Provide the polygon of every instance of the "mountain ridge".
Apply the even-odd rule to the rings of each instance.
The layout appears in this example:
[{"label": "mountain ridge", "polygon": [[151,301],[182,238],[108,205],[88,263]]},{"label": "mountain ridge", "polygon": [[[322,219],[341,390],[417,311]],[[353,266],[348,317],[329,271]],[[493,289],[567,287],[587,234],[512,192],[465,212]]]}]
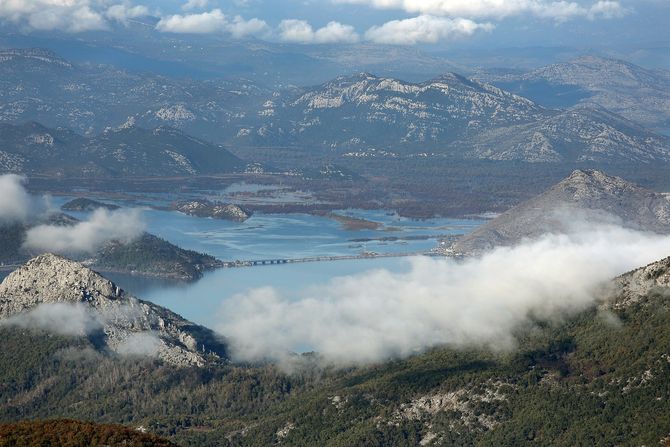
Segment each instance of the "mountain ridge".
[{"label": "mountain ridge", "polygon": [[62,176],[108,177],[127,176],[161,176],[206,174],[236,172],[245,166],[244,162],[219,145],[215,145],[190,136],[177,129],[166,127],[144,129],[133,125],[107,131],[93,137],[85,137],[66,129],[53,129],[36,122],[29,122],[19,125],[0,123],[0,137],[5,143],[0,150],[0,171],[29,174],[35,173]]},{"label": "mountain ridge", "polygon": [[670,196],[642,188],[619,177],[610,176],[598,170],[575,170],[571,175],[547,190],[507,211],[456,241],[449,249],[459,253],[480,253],[501,245],[511,245],[519,242],[525,238],[533,238],[552,231],[569,232],[579,219],[598,222],[612,223],[612,218],[617,223],[630,228],[666,234],[670,233]]}]

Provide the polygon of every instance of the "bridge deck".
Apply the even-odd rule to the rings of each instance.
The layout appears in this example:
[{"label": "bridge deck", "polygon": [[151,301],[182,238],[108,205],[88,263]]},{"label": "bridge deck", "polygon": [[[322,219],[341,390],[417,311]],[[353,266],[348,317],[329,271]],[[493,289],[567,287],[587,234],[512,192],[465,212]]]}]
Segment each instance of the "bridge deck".
[{"label": "bridge deck", "polygon": [[259,259],[259,260],[230,261],[225,263],[225,267],[233,268],[238,267],[246,267],[272,265],[296,263],[319,262],[345,260],[401,257],[430,256],[434,257],[443,255],[432,252],[411,252],[409,253],[370,253],[354,255],[330,256],[322,256],[298,258]]}]

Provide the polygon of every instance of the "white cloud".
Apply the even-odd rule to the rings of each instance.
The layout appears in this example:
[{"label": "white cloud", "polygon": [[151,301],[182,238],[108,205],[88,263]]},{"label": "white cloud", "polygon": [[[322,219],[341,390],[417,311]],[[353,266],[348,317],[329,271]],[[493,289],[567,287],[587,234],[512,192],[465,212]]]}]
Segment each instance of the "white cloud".
[{"label": "white cloud", "polygon": [[128,19],[145,16],[149,15],[149,11],[147,7],[140,5],[132,6],[128,4],[118,4],[110,6],[106,11],[104,15],[108,18],[122,23],[126,23]]},{"label": "white cloud", "polygon": [[63,335],[74,335],[83,336],[101,328],[102,324],[99,318],[91,312],[86,304],[78,303],[43,303],[27,312],[15,315],[1,322],[0,325],[15,326],[26,328],[36,328]]},{"label": "white cloud", "polygon": [[[92,213],[88,220],[82,221],[70,226],[42,224],[34,226],[28,229],[23,248],[45,252],[52,252],[64,254],[75,253],[91,253],[102,247],[106,242],[117,241],[124,243],[130,242],[138,237],[144,232],[145,226],[141,216],[141,211],[137,209],[108,211],[104,209],[99,209]],[[25,177],[12,174],[0,175],[0,224],[17,222],[30,223],[38,222],[52,212],[48,196],[37,197],[29,194],[25,188]]]},{"label": "white cloud", "polygon": [[219,9],[215,9],[211,11],[195,14],[177,15],[173,15],[162,18],[155,28],[162,32],[181,33],[205,34],[218,33],[228,33],[237,38],[262,34],[268,30],[267,24],[262,20],[254,18],[247,21],[238,15],[231,19],[227,16]]},{"label": "white cloud", "polygon": [[229,340],[235,356],[241,360],[273,359],[288,360],[287,352],[308,349],[316,350],[328,363],[343,365],[382,361],[421,352],[432,347],[444,345],[456,348],[485,347],[509,349],[515,346],[515,332],[539,319],[546,321],[558,320],[595,304],[605,283],[618,274],[667,256],[670,252],[670,237],[637,232],[603,224],[581,233],[569,235],[550,235],[510,248],[501,248],[477,258],[460,261],[419,258],[412,260],[410,272],[398,274],[383,269],[335,279],[327,284],[285,296],[270,288],[258,289],[224,302],[221,313],[222,323],[218,328]]},{"label": "white cloud", "polygon": [[241,38],[249,36],[258,36],[267,33],[269,29],[267,24],[265,21],[255,18],[247,20],[244,19],[240,16],[235,16],[233,20],[227,25],[227,30],[234,38]]},{"label": "white cloud", "polygon": [[129,18],[148,14],[148,9],[143,6],[133,6],[127,2],[112,4],[108,1],[94,0],[0,0],[0,20],[8,21],[33,30],[59,30],[73,33],[96,30],[103,30],[108,28],[107,19],[115,20],[123,22]]},{"label": "white cloud", "polygon": [[26,178],[22,176],[10,174],[0,175],[0,223],[7,222],[24,222],[45,213],[49,209],[48,200],[44,197],[40,199],[31,196],[25,189]]},{"label": "white cloud", "polygon": [[25,189],[24,185],[26,178],[18,175],[9,174],[0,176],[0,220],[5,221],[25,221],[28,217],[31,211],[32,205],[32,198]]},{"label": "white cloud", "polygon": [[382,9],[397,9],[413,14],[422,14],[454,17],[475,18],[494,18],[498,19],[525,14],[529,14],[545,18],[550,18],[561,21],[576,17],[593,17],[600,16],[606,18],[618,17],[626,11],[617,0],[599,1],[595,3],[586,4],[582,2],[561,0],[554,1],[544,0],[332,0],[336,3],[363,4]]},{"label": "white cloud", "polygon": [[196,9],[203,9],[207,7],[209,2],[208,0],[188,0],[183,6],[182,4],[182,9],[186,11]]},{"label": "white cloud", "polygon": [[625,15],[630,11],[626,8],[622,7],[622,5],[617,1],[601,0],[590,7],[588,16],[590,19],[594,19],[599,17],[599,16],[607,19],[623,17]]},{"label": "white cloud", "polygon": [[327,43],[353,43],[358,41],[359,37],[352,26],[342,24],[338,22],[332,21],[325,26],[316,30],[307,22],[303,20],[288,19],[281,22],[279,26],[279,35],[280,39],[286,42],[309,44],[314,43],[322,44]]},{"label": "white cloud", "polygon": [[157,356],[161,346],[161,340],[157,335],[151,332],[140,332],[136,333],[133,333],[116,347],[116,352],[125,356],[135,356],[150,357]]},{"label": "white cloud", "polygon": [[110,211],[103,209],[98,209],[86,220],[71,226],[51,225],[40,225],[30,228],[27,232],[24,248],[32,250],[62,254],[77,253],[92,253],[99,249],[105,244],[111,241],[118,241],[122,243],[129,243],[141,235],[145,227],[139,210],[120,210]]},{"label": "white cloud", "polygon": [[159,31],[177,33],[191,33],[202,34],[220,32],[224,31],[227,22],[227,18],[219,8],[214,10],[197,14],[179,15],[173,15],[162,18],[156,26]]},{"label": "white cloud", "polygon": [[[12,326],[17,327],[42,330],[60,335],[75,336],[85,336],[103,330],[106,324],[114,325],[116,319],[120,316],[126,320],[135,316],[138,311],[124,305],[111,307],[103,309],[97,309],[81,302],[51,302],[40,304],[25,312],[19,313],[0,321],[0,327]],[[120,338],[112,347],[119,355],[130,356],[154,357],[158,355],[163,344],[158,335],[150,331],[126,333],[118,332],[113,335]],[[71,352],[63,354],[83,354]],[[92,351],[84,351],[90,355]]]},{"label": "white cloud", "polygon": [[365,34],[365,38],[376,43],[409,45],[420,43],[435,43],[442,40],[448,40],[470,36],[479,30],[490,31],[495,27],[489,23],[477,23],[468,19],[454,19],[424,15],[413,18],[390,21],[380,26],[370,28]]}]

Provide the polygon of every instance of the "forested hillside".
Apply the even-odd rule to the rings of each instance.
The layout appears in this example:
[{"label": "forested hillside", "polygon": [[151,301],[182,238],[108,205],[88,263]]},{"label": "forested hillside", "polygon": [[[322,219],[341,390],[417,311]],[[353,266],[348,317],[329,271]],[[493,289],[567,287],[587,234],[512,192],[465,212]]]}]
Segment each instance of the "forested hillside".
[{"label": "forested hillside", "polygon": [[669,359],[670,331],[668,281],[670,260],[665,260],[617,279],[608,302],[563,322],[539,322],[518,332],[518,345],[509,351],[436,349],[407,359],[363,368],[346,369],[316,368],[318,357],[310,355],[297,358],[291,374],[274,366],[227,365],[201,368],[176,368],[151,359],[123,358],[94,350],[86,338],[58,336],[7,327],[0,328],[0,399],[0,419],[7,421],[34,418],[65,417],[145,426],[153,433],[169,436],[182,445],[230,445],[263,446],[275,444],[306,446],[397,445],[554,445],[657,445],[669,435],[667,416],[670,411]]}]

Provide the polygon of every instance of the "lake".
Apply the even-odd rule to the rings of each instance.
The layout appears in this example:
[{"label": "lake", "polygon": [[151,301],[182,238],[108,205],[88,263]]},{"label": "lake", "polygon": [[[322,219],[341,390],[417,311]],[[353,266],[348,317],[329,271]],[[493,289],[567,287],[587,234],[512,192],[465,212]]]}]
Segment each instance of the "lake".
[{"label": "lake", "polygon": [[[375,230],[348,230],[332,218],[302,214],[256,214],[243,223],[189,216],[178,212],[145,208],[143,214],[148,231],[182,247],[210,254],[225,261],[357,255],[364,251],[373,251],[379,253],[408,253],[425,252],[436,246],[439,238],[467,233],[482,224],[483,220],[438,218],[423,220],[408,219],[388,211],[350,210],[336,211],[341,215],[378,222],[380,226]],[[215,326],[220,303],[255,288],[273,287],[288,294],[308,286],[328,282],[334,278],[380,268],[400,272],[408,270],[409,258],[374,258],[222,269],[208,273],[196,283],[186,284],[128,275],[110,273],[106,275],[124,289],[139,297],[169,308],[188,319],[204,325]],[[58,207],[71,198],[59,197],[53,199],[53,204]],[[81,219],[86,218],[89,213],[70,213]]]}]

